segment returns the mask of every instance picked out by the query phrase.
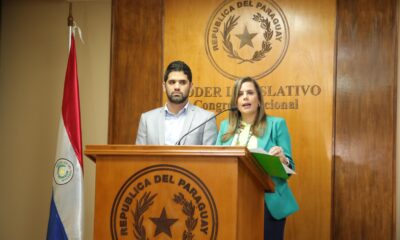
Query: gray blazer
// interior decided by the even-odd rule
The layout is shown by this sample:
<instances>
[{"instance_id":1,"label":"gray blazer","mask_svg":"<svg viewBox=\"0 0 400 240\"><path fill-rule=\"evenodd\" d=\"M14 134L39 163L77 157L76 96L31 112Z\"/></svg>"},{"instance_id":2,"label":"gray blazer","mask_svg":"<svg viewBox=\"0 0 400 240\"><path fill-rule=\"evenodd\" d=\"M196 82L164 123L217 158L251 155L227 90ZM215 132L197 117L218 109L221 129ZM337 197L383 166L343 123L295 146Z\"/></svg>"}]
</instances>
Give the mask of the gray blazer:
<instances>
[{"instance_id":1,"label":"gray blazer","mask_svg":"<svg viewBox=\"0 0 400 240\"><path fill-rule=\"evenodd\" d=\"M165 145L164 134L165 124L165 108L161 107L142 114L140 120L136 141L136 145ZM214 145L217 137L217 131L216 120L213 119L204 125L188 135L181 141L180 145ZM213 116L214 114L189 103L187 111L187 114L182 131L179 135L182 136L205 121Z\"/></svg>"}]
</instances>

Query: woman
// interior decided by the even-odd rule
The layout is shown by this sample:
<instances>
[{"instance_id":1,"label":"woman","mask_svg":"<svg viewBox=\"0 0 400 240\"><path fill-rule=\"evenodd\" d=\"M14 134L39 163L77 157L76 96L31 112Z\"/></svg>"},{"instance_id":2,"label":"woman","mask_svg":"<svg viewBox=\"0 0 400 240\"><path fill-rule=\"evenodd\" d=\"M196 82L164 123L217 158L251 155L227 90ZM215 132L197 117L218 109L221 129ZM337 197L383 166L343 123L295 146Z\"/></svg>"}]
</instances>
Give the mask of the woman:
<instances>
[{"instance_id":1,"label":"woman","mask_svg":"<svg viewBox=\"0 0 400 240\"><path fill-rule=\"evenodd\" d=\"M270 155L278 156L281 162L294 170L295 166L292 157L290 138L287 126L285 120L281 118L271 116L267 116L264 110L264 103L260 87L256 81L249 77L237 80L235 83L231 100L231 106L237 106L238 111L231 111L228 120L224 120L221 124L216 145L246 146L250 149L255 148L262 148L267 151ZM284 229L286 217L298 210L298 206L294 197L285 179L272 177L275 187L275 193L265 193L264 220L264 239L284 239Z\"/></svg>"}]
</instances>

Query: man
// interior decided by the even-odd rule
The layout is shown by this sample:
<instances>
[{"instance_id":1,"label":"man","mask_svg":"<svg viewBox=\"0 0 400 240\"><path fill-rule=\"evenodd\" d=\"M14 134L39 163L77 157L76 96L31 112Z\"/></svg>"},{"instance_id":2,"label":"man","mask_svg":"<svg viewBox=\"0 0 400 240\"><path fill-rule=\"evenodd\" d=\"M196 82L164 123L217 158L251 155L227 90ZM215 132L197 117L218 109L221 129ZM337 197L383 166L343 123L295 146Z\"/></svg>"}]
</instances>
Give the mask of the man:
<instances>
[{"instance_id":1,"label":"man","mask_svg":"<svg viewBox=\"0 0 400 240\"><path fill-rule=\"evenodd\" d=\"M164 79L163 88L167 96L167 102L164 107L158 108L142 114L140 121L136 140L136 144L141 145L173 145L177 144L184 145L214 145L217 135L217 128L215 119L213 119L183 138L184 134L195 128L213 116L214 114L189 103L188 98L190 91L193 87L192 80L192 74L190 69L183 61L174 61L168 65L164 75Z\"/></svg>"}]
</instances>

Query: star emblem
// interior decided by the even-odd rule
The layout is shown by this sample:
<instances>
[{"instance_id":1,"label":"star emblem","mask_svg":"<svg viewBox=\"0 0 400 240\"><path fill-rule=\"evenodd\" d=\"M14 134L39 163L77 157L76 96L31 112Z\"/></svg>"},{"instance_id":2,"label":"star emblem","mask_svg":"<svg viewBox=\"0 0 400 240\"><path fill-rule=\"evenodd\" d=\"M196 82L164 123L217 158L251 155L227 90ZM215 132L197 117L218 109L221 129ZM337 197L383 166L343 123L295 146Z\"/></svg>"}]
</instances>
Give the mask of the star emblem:
<instances>
[{"instance_id":1,"label":"star emblem","mask_svg":"<svg viewBox=\"0 0 400 240\"><path fill-rule=\"evenodd\" d=\"M246 25L245 28L242 34L236 34L236 38L237 37L239 38L241 42L240 43L240 47L241 49L244 45L248 45L253 48L253 46L252 39L258 34L256 33L249 33Z\"/></svg>"},{"instance_id":2,"label":"star emblem","mask_svg":"<svg viewBox=\"0 0 400 240\"><path fill-rule=\"evenodd\" d=\"M172 236L170 228L178 219L167 218L165 207L164 207L159 218L150 218L150 219L156 226L156 230L154 236L154 237L158 235L163 232L164 233L168 235L168 236L172 238Z\"/></svg>"}]
</instances>

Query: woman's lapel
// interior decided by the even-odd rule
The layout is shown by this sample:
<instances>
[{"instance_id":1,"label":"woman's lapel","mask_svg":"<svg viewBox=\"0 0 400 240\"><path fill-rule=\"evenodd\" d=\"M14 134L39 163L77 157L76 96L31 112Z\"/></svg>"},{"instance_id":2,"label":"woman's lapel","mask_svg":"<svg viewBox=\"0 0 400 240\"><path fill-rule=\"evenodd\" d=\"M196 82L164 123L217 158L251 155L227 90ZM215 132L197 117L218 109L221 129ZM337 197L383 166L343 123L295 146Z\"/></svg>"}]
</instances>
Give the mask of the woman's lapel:
<instances>
[{"instance_id":1,"label":"woman's lapel","mask_svg":"<svg viewBox=\"0 0 400 240\"><path fill-rule=\"evenodd\" d=\"M267 128L265 134L260 138L258 138L258 148L261 148L266 150L267 151L270 149L266 149L268 142L268 141L270 138L271 133L272 129L273 122L269 120L271 119L267 117L267 121L266 119L267 124Z\"/></svg>"}]
</instances>

